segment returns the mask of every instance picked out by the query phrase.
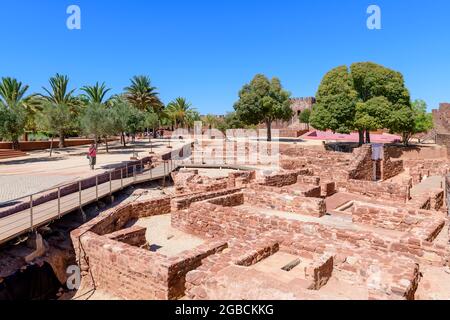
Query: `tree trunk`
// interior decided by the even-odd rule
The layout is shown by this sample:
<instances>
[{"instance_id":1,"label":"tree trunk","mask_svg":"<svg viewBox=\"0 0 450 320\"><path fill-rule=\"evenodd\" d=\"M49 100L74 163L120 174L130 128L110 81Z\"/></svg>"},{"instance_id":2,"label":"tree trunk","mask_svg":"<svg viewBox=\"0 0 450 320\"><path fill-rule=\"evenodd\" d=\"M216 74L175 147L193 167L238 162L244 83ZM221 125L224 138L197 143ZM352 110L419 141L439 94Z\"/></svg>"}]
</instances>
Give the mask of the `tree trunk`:
<instances>
[{"instance_id":1,"label":"tree trunk","mask_svg":"<svg viewBox=\"0 0 450 320\"><path fill-rule=\"evenodd\" d=\"M267 141L270 142L272 141L272 134L271 125L272 121L270 120L266 120L267 134Z\"/></svg>"},{"instance_id":2,"label":"tree trunk","mask_svg":"<svg viewBox=\"0 0 450 320\"><path fill-rule=\"evenodd\" d=\"M105 139L105 142L106 152L109 153L108 138L106 135L104 141Z\"/></svg>"},{"instance_id":3,"label":"tree trunk","mask_svg":"<svg viewBox=\"0 0 450 320\"><path fill-rule=\"evenodd\" d=\"M123 147L126 147L126 141L124 132L122 132L121 134L122 144L123 142Z\"/></svg>"},{"instance_id":4,"label":"tree trunk","mask_svg":"<svg viewBox=\"0 0 450 320\"><path fill-rule=\"evenodd\" d=\"M362 146L364 143L364 131L362 130L357 131L359 132L359 146Z\"/></svg>"},{"instance_id":5,"label":"tree trunk","mask_svg":"<svg viewBox=\"0 0 450 320\"><path fill-rule=\"evenodd\" d=\"M14 140L13 138L12 145L12 149L15 150L19 150L20 146L19 141L16 137Z\"/></svg>"},{"instance_id":6,"label":"tree trunk","mask_svg":"<svg viewBox=\"0 0 450 320\"><path fill-rule=\"evenodd\" d=\"M369 144L371 143L370 132L370 130L366 130L366 143Z\"/></svg>"},{"instance_id":7,"label":"tree trunk","mask_svg":"<svg viewBox=\"0 0 450 320\"><path fill-rule=\"evenodd\" d=\"M63 133L61 132L60 131L59 138L59 148L61 149L65 147L65 138Z\"/></svg>"},{"instance_id":8,"label":"tree trunk","mask_svg":"<svg viewBox=\"0 0 450 320\"><path fill-rule=\"evenodd\" d=\"M403 142L404 146L408 146L409 144L410 137L411 137L409 133L403 133Z\"/></svg>"},{"instance_id":9,"label":"tree trunk","mask_svg":"<svg viewBox=\"0 0 450 320\"><path fill-rule=\"evenodd\" d=\"M50 155L48 156L52 157L53 147L53 141L54 137L52 133L51 137L50 146Z\"/></svg>"}]
</instances>

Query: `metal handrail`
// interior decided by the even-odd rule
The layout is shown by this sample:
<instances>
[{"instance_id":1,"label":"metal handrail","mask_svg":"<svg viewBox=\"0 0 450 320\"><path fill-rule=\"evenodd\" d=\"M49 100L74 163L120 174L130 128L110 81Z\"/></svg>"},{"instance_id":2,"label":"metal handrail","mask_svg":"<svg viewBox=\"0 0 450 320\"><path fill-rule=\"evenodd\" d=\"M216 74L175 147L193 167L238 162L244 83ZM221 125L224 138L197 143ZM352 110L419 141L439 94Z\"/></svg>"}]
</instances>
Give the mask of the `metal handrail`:
<instances>
[{"instance_id":1,"label":"metal handrail","mask_svg":"<svg viewBox=\"0 0 450 320\"><path fill-rule=\"evenodd\" d=\"M137 162L135 161L128 161L125 166L106 171L102 173L95 176L87 177L82 179L78 179L73 181L62 184L44 189L37 192L32 193L13 199L8 200L6 201L0 202L0 207L4 206L10 203L16 202L19 200L40 194L60 188L63 189L64 187L71 186L81 181L82 182L93 178L94 177L104 176L105 175L110 174L119 170L127 169L129 167L129 163L132 162ZM140 160L141 166L142 168L143 166L143 160L145 159L149 159L150 161L150 157L146 157ZM179 150L183 149L186 146L182 146ZM128 175L128 170L127 173Z\"/></svg>"},{"instance_id":2,"label":"metal handrail","mask_svg":"<svg viewBox=\"0 0 450 320\"><path fill-rule=\"evenodd\" d=\"M2 203L3 205L7 203L15 202L29 198L29 208L26 201L22 201L18 206L25 206L23 209L5 216L0 219L7 223L0 226L0 243L5 242L25 232L32 231L42 225L59 218L64 214L72 211L79 207L80 209L84 206L94 201L98 201L100 197L111 196L113 192L121 190L126 186L156 179L163 179L180 165L180 160L164 160L159 166L153 167L150 164L148 179L143 175L147 172L144 165L151 162L144 159L130 167L128 162L124 167L118 168L104 172L98 175L40 191L35 193ZM37 195L42 194L42 196L51 195L50 191L57 192L56 198L51 198L36 205ZM66 187L78 185L78 190L62 195L60 191ZM95 188L95 196L92 200L93 193L83 200L83 191L91 188ZM95 177L95 185L82 186L83 182L91 181ZM72 199L62 202L65 197L70 197L78 192L78 199ZM108 176L107 180L100 183L98 179ZM120 181L120 186L113 186L113 181ZM66 205L70 204L64 212L61 205ZM128 169L132 168L133 175L131 177ZM49 202L57 200L57 203L53 205ZM123 170L126 170L126 177L124 177ZM23 224L24 219L29 221ZM56 212L48 212L56 209ZM11 231L17 228L17 232ZM124 182L128 179L132 181ZM103 186L103 191L99 192ZM156 174L155 171L161 171ZM49 207L45 207L47 203Z\"/></svg>"}]
</instances>

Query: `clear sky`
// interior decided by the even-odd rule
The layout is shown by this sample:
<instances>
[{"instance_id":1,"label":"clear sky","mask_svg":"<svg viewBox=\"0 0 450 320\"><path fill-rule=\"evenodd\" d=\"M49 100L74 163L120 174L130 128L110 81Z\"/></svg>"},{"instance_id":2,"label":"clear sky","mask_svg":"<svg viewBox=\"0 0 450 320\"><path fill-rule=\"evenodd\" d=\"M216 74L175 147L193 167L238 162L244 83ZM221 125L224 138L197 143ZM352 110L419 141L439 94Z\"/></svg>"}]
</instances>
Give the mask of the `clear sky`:
<instances>
[{"instance_id":1,"label":"clear sky","mask_svg":"<svg viewBox=\"0 0 450 320\"><path fill-rule=\"evenodd\" d=\"M450 1L446 0L302 0L70 0L0 0L0 76L13 76L30 85L32 91L37 92L48 83L48 78L57 72L70 75L73 88L104 81L116 94L124 88L134 74L147 74L158 89L165 103L178 96L186 96L200 112L221 114L231 110L239 89L257 73L279 77L285 87L294 96L314 96L323 75L332 67L359 61L374 61L402 72L413 97L426 100L430 109L438 107L439 102L450 101ZM382 30L370 30L366 27L367 7L371 4L379 5L382 12ZM66 27L67 7L73 3L81 7L81 30L70 30Z\"/></svg>"}]
</instances>

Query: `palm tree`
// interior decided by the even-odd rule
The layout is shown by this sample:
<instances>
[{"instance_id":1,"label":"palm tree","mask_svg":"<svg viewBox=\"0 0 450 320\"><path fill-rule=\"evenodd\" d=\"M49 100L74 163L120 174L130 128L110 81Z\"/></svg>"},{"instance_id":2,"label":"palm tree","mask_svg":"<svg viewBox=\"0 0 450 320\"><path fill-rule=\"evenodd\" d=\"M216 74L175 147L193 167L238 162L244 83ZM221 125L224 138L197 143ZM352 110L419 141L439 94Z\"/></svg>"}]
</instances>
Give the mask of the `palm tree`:
<instances>
[{"instance_id":1,"label":"palm tree","mask_svg":"<svg viewBox=\"0 0 450 320\"><path fill-rule=\"evenodd\" d=\"M211 114L205 115L207 116L202 117L202 121L207 125L210 130L217 126L218 122L218 118L215 116Z\"/></svg>"},{"instance_id":2,"label":"palm tree","mask_svg":"<svg viewBox=\"0 0 450 320\"><path fill-rule=\"evenodd\" d=\"M196 109L191 107L193 106L186 99L182 97L178 97L173 101L169 103L166 109L166 113L178 129L179 125L184 126L188 123L188 115Z\"/></svg>"},{"instance_id":3,"label":"palm tree","mask_svg":"<svg viewBox=\"0 0 450 320\"><path fill-rule=\"evenodd\" d=\"M0 126L2 126L1 131L3 135L11 139L14 150L19 148L19 138L25 131L25 127L27 122L27 118L36 106L36 95L34 94L26 96L29 86L25 85L13 78L7 77L2 79L0 86L0 106L2 114Z\"/></svg>"},{"instance_id":4,"label":"palm tree","mask_svg":"<svg viewBox=\"0 0 450 320\"><path fill-rule=\"evenodd\" d=\"M66 75L61 75L57 73L57 74L49 79L50 89L43 87L43 90L48 94L43 96L43 97L48 103L52 104L54 108L58 108L62 106L64 110L68 107L72 116L75 117L78 111L77 109L80 104L80 99L78 99L73 95L76 89L70 90L69 92L68 87L69 79ZM64 149L65 143L65 134L64 130L60 130L59 137L59 147Z\"/></svg>"},{"instance_id":5,"label":"palm tree","mask_svg":"<svg viewBox=\"0 0 450 320\"><path fill-rule=\"evenodd\" d=\"M149 77L145 76L134 76L131 80L131 85L123 89L125 91L124 95L127 101L132 105L138 109L142 111L148 111L151 109L158 114L160 113L163 108L163 104L160 100L158 96L159 94L156 87L151 86L151 82Z\"/></svg>"},{"instance_id":6,"label":"palm tree","mask_svg":"<svg viewBox=\"0 0 450 320\"><path fill-rule=\"evenodd\" d=\"M47 99L46 100L55 104L64 104L70 106L76 105L76 99L73 95L76 89L68 91L68 86L69 80L68 76L57 74L55 76L50 78L49 81L51 88L52 89L48 89L43 86L43 90L47 93L47 96L43 96Z\"/></svg>"},{"instance_id":7,"label":"palm tree","mask_svg":"<svg viewBox=\"0 0 450 320\"><path fill-rule=\"evenodd\" d=\"M85 96L87 100L91 103L95 103L102 104L106 101L104 101L106 94L112 89L106 87L105 83L102 83L101 85L97 82L95 85L91 86L85 86L80 89L85 92Z\"/></svg>"}]
</instances>

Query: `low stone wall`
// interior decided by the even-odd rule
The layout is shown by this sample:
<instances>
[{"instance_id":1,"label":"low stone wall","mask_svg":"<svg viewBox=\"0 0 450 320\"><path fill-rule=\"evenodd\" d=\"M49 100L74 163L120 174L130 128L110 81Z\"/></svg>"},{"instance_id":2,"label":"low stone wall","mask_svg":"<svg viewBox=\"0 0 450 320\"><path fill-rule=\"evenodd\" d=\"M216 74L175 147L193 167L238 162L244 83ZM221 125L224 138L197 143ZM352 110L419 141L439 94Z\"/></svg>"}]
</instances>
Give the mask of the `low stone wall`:
<instances>
[{"instance_id":1,"label":"low stone wall","mask_svg":"<svg viewBox=\"0 0 450 320\"><path fill-rule=\"evenodd\" d=\"M263 176L258 178L256 183L260 185L267 186L277 187L281 187L294 184L297 182L297 178L300 172L296 171L293 171L289 172L277 173Z\"/></svg>"},{"instance_id":2,"label":"low stone wall","mask_svg":"<svg viewBox=\"0 0 450 320\"><path fill-rule=\"evenodd\" d=\"M388 159L383 161L382 172L382 180L387 180L394 177L398 175L404 171L404 165L403 160L398 160L394 161L389 158Z\"/></svg>"},{"instance_id":3,"label":"low stone wall","mask_svg":"<svg viewBox=\"0 0 450 320\"><path fill-rule=\"evenodd\" d=\"M219 191L215 191L206 193L198 193L190 195L178 197L172 199L171 204L172 211L184 209L189 207L192 203L206 200L223 196L239 192L242 188L232 188L223 190Z\"/></svg>"},{"instance_id":4,"label":"low stone wall","mask_svg":"<svg viewBox=\"0 0 450 320\"><path fill-rule=\"evenodd\" d=\"M205 192L207 193L225 189L228 188L229 183L227 179L217 179L201 176L198 175L198 169L181 169L180 171L171 173L172 179L174 182L176 194L196 193Z\"/></svg>"},{"instance_id":5,"label":"low stone wall","mask_svg":"<svg viewBox=\"0 0 450 320\"><path fill-rule=\"evenodd\" d=\"M446 176L450 171L450 161L446 159L439 159L434 160L404 160L404 167L408 169L410 175L413 179L414 184L420 183L424 177L437 176Z\"/></svg>"},{"instance_id":6,"label":"low stone wall","mask_svg":"<svg viewBox=\"0 0 450 320\"><path fill-rule=\"evenodd\" d=\"M94 286L98 289L104 290L119 298L126 299L175 299L184 296L185 274L201 265L201 260L226 248L226 242L220 241L208 241L204 244L192 250L186 251L174 258L168 257L161 254L140 248L144 241L145 229L134 227L121 230L130 220L145 217L170 213L170 197L147 201L129 203L105 212L79 228L71 232L71 237L74 247L77 261L82 271L82 280L86 287Z\"/></svg>"},{"instance_id":7,"label":"low stone wall","mask_svg":"<svg viewBox=\"0 0 450 320\"><path fill-rule=\"evenodd\" d=\"M187 274L186 279L187 297L191 299L217 299L215 292L218 280L218 273L244 261L246 266L257 262L278 250L298 256L303 261L311 261L304 267L305 273L305 279L310 282L307 289L316 290L326 284L332 274L334 268L340 268L340 278L348 274L349 281L367 285L367 299L413 299L419 279L419 267L412 259L390 252L381 252L368 248L344 246L339 241L297 233L278 231L272 231L259 234L257 238L251 239L245 238L228 241L230 250L220 255L212 255L205 259L199 268ZM258 294L235 285L232 293L234 298L258 299L262 298ZM282 289L274 283L269 281L266 285L267 290L273 292L271 299L285 299ZM305 289L298 298L314 300L328 298L321 296L321 291L314 291L314 296ZM246 267L238 270L249 276L254 276ZM396 268L392 268L393 262ZM271 291L273 285L275 290Z\"/></svg>"},{"instance_id":8,"label":"low stone wall","mask_svg":"<svg viewBox=\"0 0 450 320\"><path fill-rule=\"evenodd\" d=\"M184 286L186 273L196 268L201 264L201 260L208 256L226 248L226 243L210 243L200 246L193 250L184 253L172 259L158 253L134 247L127 244L100 236L92 232L86 232L81 238L82 251L88 260L88 270L85 270L84 280L92 281L97 289L103 290L119 298L136 300L165 299L175 299L184 296Z\"/></svg>"},{"instance_id":9,"label":"low stone wall","mask_svg":"<svg viewBox=\"0 0 450 320\"><path fill-rule=\"evenodd\" d=\"M242 171L230 172L228 175L228 187L232 188L235 187L241 187L246 185L250 183L254 180L256 179L256 172L257 171L254 170L250 171Z\"/></svg>"},{"instance_id":10,"label":"low stone wall","mask_svg":"<svg viewBox=\"0 0 450 320\"><path fill-rule=\"evenodd\" d=\"M410 197L409 193L412 182L408 181L404 184L400 184L389 182L377 182L358 180L350 180L338 183L338 187L341 191L369 196L378 199L392 201L405 202L409 201Z\"/></svg>"},{"instance_id":11,"label":"low stone wall","mask_svg":"<svg viewBox=\"0 0 450 320\"><path fill-rule=\"evenodd\" d=\"M265 275L256 273L250 267L280 251L284 251L292 253L300 257L301 261L300 265L295 268L304 270L304 278L298 280L293 286L295 287L300 283L302 298L310 296L307 289L311 290L318 290L326 284L332 275L333 269L333 257L328 254L319 254L302 250L295 250L294 248L283 246L283 250L280 250L280 232L276 236L272 235L262 234L256 239L252 239L234 240L230 241L229 250L221 254L207 257L199 268L188 273L186 279L187 297L191 299L217 299L218 296L215 289L218 284L218 273L226 269L234 268L238 273L247 275L250 279L256 275L262 277ZM230 290L234 291L230 294L235 299L261 299L261 296L256 292L262 290L249 290L245 286L245 282L240 285L237 282ZM280 288L276 282L267 281L265 289L270 292L271 299L278 299L283 298L283 293L280 294ZM292 296L292 292L285 292L285 294ZM236 279L227 279L230 281L236 281Z\"/></svg>"},{"instance_id":12,"label":"low stone wall","mask_svg":"<svg viewBox=\"0 0 450 320\"><path fill-rule=\"evenodd\" d=\"M146 244L146 228L138 226L132 226L132 227L117 231L113 233L106 235L107 238L113 240L125 243L134 246L138 247L142 246Z\"/></svg>"},{"instance_id":13,"label":"low stone wall","mask_svg":"<svg viewBox=\"0 0 450 320\"><path fill-rule=\"evenodd\" d=\"M352 222L367 225L371 225L386 229L407 232L418 239L426 241L433 241L435 238L442 230L445 225L445 218L439 218L435 212L431 211L412 209L407 209L384 206L358 202L354 202L352 212Z\"/></svg>"},{"instance_id":14,"label":"low stone wall","mask_svg":"<svg viewBox=\"0 0 450 320\"><path fill-rule=\"evenodd\" d=\"M51 141L23 141L19 143L19 150L24 151L30 151L43 150L50 149L51 145ZM65 147L73 147L77 146L88 145L95 141L91 139L65 139ZM0 142L0 149L12 149L12 142ZM58 149L59 147L59 142L55 139L53 143L53 148ZM109 139L109 141L115 141L119 139Z\"/></svg>"},{"instance_id":15,"label":"low stone wall","mask_svg":"<svg viewBox=\"0 0 450 320\"><path fill-rule=\"evenodd\" d=\"M244 194L245 204L251 205L255 207L255 209L260 208L264 208L300 214L309 216L320 217L324 216L326 213L326 205L323 199L319 198L321 194L320 187L315 187L313 186L304 192L289 192L290 190L279 191L278 193L271 190L259 188L250 188L243 190Z\"/></svg>"},{"instance_id":16,"label":"low stone wall","mask_svg":"<svg viewBox=\"0 0 450 320\"><path fill-rule=\"evenodd\" d=\"M381 237L369 232L348 230L316 223L289 219L279 216L263 214L257 211L239 207L224 207L205 202L193 203L190 208L172 213L172 226L199 236L215 239L226 239L235 238L239 239L256 238L263 233L271 231L280 231L311 236L311 251L324 252L327 242L337 243L336 246L353 247L347 251L352 253L355 248L368 248L383 253L396 252L422 263L440 266L446 265L449 253L446 247L423 239L424 237L419 238L414 234L406 234L402 239L386 236ZM323 249L318 245L320 238L324 241Z\"/></svg>"}]
</instances>

